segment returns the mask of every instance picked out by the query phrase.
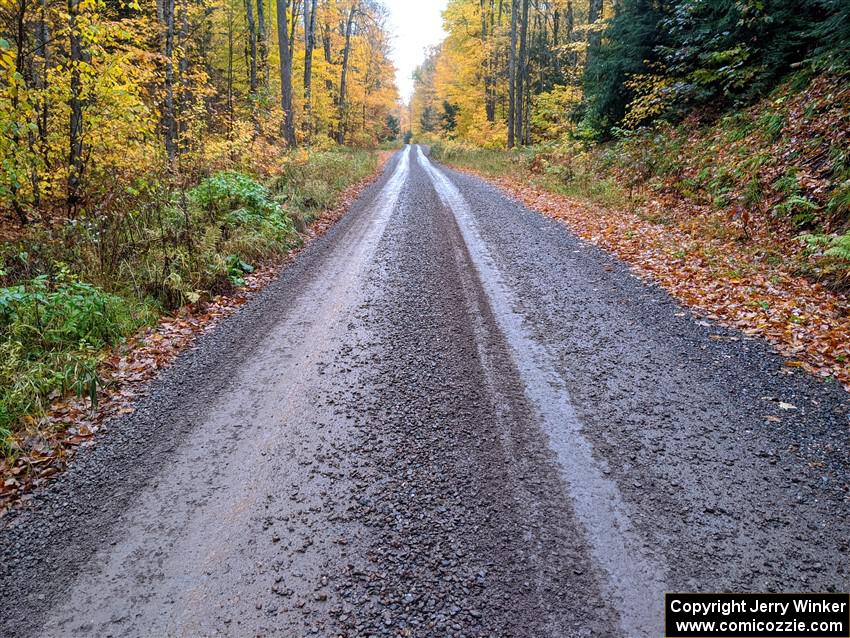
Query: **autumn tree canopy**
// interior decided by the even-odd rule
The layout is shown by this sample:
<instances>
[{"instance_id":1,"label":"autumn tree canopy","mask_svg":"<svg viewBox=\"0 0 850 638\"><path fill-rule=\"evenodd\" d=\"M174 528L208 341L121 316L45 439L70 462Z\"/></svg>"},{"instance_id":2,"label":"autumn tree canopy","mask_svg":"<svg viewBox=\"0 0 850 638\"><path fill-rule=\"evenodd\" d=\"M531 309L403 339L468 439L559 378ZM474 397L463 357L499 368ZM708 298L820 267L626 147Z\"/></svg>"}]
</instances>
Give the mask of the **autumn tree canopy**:
<instances>
[{"instance_id":1,"label":"autumn tree canopy","mask_svg":"<svg viewBox=\"0 0 850 638\"><path fill-rule=\"evenodd\" d=\"M372 145L397 134L398 102L384 7L376 0L157 0L155 4L128 0L0 0L0 155L0 205L10 208L22 224L41 207L65 207L72 216L84 208L102 204L116 183L128 184L144 174L197 175L219 168L271 160L270 150L286 146Z\"/></svg>"},{"instance_id":2,"label":"autumn tree canopy","mask_svg":"<svg viewBox=\"0 0 850 638\"><path fill-rule=\"evenodd\" d=\"M841 0L486 0L450 0L443 16L447 38L429 54L416 73L412 110L413 133L436 134L484 146L513 146L568 137L604 138L616 127L635 127L662 118L675 119L696 106L709 105L717 111L763 95L782 76L803 62L823 69L850 65L850 4Z\"/></svg>"}]
</instances>

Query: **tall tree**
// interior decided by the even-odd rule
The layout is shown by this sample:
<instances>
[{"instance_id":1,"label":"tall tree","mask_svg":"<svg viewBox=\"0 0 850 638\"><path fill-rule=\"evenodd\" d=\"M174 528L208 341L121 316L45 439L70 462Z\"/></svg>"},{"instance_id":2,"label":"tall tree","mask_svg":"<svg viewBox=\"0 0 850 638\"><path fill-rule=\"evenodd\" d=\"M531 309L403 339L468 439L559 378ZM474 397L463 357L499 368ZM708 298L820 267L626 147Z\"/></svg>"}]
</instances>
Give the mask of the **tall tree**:
<instances>
[{"instance_id":1,"label":"tall tree","mask_svg":"<svg viewBox=\"0 0 850 638\"><path fill-rule=\"evenodd\" d=\"M588 11L588 23L589 27L587 47L587 66L590 67L593 63L595 57L598 53L602 38L602 32L597 22L602 18L603 6L603 0L589 0Z\"/></svg>"},{"instance_id":2,"label":"tall tree","mask_svg":"<svg viewBox=\"0 0 850 638\"><path fill-rule=\"evenodd\" d=\"M268 89L269 79L269 66L268 62L269 58L268 39L268 35L265 14L265 0L257 0L257 23L258 45L258 73L264 89Z\"/></svg>"},{"instance_id":3,"label":"tall tree","mask_svg":"<svg viewBox=\"0 0 850 638\"><path fill-rule=\"evenodd\" d=\"M517 71L516 53L517 37L518 8L519 0L511 0L510 42L509 65L508 83L509 81L509 102L508 125L507 144L509 148L514 148L516 141L516 95Z\"/></svg>"},{"instance_id":4,"label":"tall tree","mask_svg":"<svg viewBox=\"0 0 850 638\"><path fill-rule=\"evenodd\" d=\"M340 83L338 107L339 119L339 124L337 134L337 142L342 145L345 140L347 113L346 90L351 48L351 37L354 24L354 19L359 6L359 0L352 0L348 13L345 29L345 42L344 47Z\"/></svg>"},{"instance_id":5,"label":"tall tree","mask_svg":"<svg viewBox=\"0 0 850 638\"><path fill-rule=\"evenodd\" d=\"M69 137L68 186L67 203L69 211L73 215L81 200L81 189L84 170L83 149L84 151L81 67L83 60L83 52L79 21L79 10L80 0L68 0L67 8L68 13L69 53L70 74L69 93Z\"/></svg>"},{"instance_id":6,"label":"tall tree","mask_svg":"<svg viewBox=\"0 0 850 638\"><path fill-rule=\"evenodd\" d=\"M246 51L248 60L249 86L250 96L252 100L256 100L258 85L258 44L257 27L254 16L253 5L254 0L245 0L245 8L247 31Z\"/></svg>"},{"instance_id":7,"label":"tall tree","mask_svg":"<svg viewBox=\"0 0 850 638\"><path fill-rule=\"evenodd\" d=\"M292 102L292 59L290 53L287 13L290 0L277 0L277 25L280 63L281 105L283 112L283 119L281 127L281 133L287 145L293 148L296 144L293 107Z\"/></svg>"},{"instance_id":8,"label":"tall tree","mask_svg":"<svg viewBox=\"0 0 850 638\"><path fill-rule=\"evenodd\" d=\"M515 98L516 102L514 110L515 119L514 124L514 133L522 145L528 142L525 133L525 121L524 114L525 110L524 91L527 87L528 79L528 68L527 51L528 29L529 0L522 0L522 15L520 23L519 50L517 60Z\"/></svg>"},{"instance_id":9,"label":"tall tree","mask_svg":"<svg viewBox=\"0 0 850 638\"><path fill-rule=\"evenodd\" d=\"M312 134L313 127L312 114L312 77L313 53L316 42L316 22L317 0L305 0L305 47L304 80L303 79L306 127L308 135Z\"/></svg>"},{"instance_id":10,"label":"tall tree","mask_svg":"<svg viewBox=\"0 0 850 638\"><path fill-rule=\"evenodd\" d=\"M164 28L163 49L164 71L164 98L162 108L162 124L166 151L169 161L173 161L176 155L176 124L174 104L174 66L173 62L174 54L175 19L175 0L163 0L162 8Z\"/></svg>"}]
</instances>

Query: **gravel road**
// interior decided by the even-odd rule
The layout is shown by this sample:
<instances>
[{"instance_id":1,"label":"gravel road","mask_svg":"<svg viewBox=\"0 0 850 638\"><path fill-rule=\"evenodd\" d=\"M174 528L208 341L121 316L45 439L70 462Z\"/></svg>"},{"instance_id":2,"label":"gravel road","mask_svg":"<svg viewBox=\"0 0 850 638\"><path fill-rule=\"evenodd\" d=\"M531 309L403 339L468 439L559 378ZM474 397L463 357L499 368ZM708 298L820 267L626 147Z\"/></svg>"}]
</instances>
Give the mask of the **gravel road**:
<instances>
[{"instance_id":1,"label":"gravel road","mask_svg":"<svg viewBox=\"0 0 850 638\"><path fill-rule=\"evenodd\" d=\"M698 319L606 254L578 240L563 226L524 208L484 182L433 164L420 147L405 147L332 230L306 249L273 283L160 375L134 414L113 423L97 444L81 451L72 468L22 508L0 521L0 636L330 636L661 637L663 591L821 591L850 589L849 398L839 387L787 366L762 343Z\"/></svg>"}]
</instances>

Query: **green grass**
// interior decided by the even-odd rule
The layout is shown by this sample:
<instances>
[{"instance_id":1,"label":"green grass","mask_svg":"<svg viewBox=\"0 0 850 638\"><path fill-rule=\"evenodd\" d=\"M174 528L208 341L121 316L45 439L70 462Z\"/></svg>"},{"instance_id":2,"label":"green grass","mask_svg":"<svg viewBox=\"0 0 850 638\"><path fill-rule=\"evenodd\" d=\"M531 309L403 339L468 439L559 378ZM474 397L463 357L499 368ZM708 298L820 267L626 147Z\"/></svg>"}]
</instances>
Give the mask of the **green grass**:
<instances>
[{"instance_id":1,"label":"green grass","mask_svg":"<svg viewBox=\"0 0 850 638\"><path fill-rule=\"evenodd\" d=\"M430 146L433 158L445 163L457 165L489 175L498 176L516 175L517 170L528 171L534 156L528 149L502 150L485 149L466 145L444 141L440 141Z\"/></svg>"}]
</instances>

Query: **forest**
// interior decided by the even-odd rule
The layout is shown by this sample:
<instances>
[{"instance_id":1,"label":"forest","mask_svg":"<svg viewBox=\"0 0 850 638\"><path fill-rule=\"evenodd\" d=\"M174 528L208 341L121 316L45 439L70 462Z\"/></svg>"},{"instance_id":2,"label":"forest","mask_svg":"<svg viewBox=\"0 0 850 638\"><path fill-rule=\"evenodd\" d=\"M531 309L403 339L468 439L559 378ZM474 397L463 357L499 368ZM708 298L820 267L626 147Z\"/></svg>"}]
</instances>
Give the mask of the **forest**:
<instances>
[{"instance_id":1,"label":"forest","mask_svg":"<svg viewBox=\"0 0 850 638\"><path fill-rule=\"evenodd\" d=\"M62 3L43 0L3 0L0 48L2 74L3 169L0 195L22 224L43 211L63 205L71 212L105 206L101 196L116 184L141 178L141 173L168 171L186 177L248 162L260 167L281 145L327 146L333 142L364 146L397 136L395 73L388 59L389 35L385 27L386 10L375 2L281 1L158 0L155 5L139 2L84 0Z\"/></svg>"},{"instance_id":2,"label":"forest","mask_svg":"<svg viewBox=\"0 0 850 638\"><path fill-rule=\"evenodd\" d=\"M675 187L728 206L759 208L762 204L792 226L805 230L832 233L846 229L850 204L850 161L847 156L848 124L847 70L850 59L850 4L837 0L550 0L451 0L444 14L446 38L415 72L416 88L411 104L411 119L417 136L467 144L478 149L533 147L531 163L561 177L566 186L591 168L598 185L618 170L631 191L657 177L673 176L680 171L697 173ZM761 146L765 156L743 153L739 160L723 166L711 161L723 147L710 141L712 127L746 149ZM820 236L835 257L850 258L850 239ZM806 103L805 124L788 109L798 95ZM687 137L695 131L704 131L701 150Z\"/></svg>"},{"instance_id":3,"label":"forest","mask_svg":"<svg viewBox=\"0 0 850 638\"><path fill-rule=\"evenodd\" d=\"M416 90L411 105L416 133L438 133L484 146L511 147L564 138L607 139L623 128L632 130L659 121L677 121L700 107L702 118L709 118L763 96L791 71L805 66L813 72L839 74L846 71L850 49L850 8L839 0L612 0L450 0L443 16L447 37L415 72Z\"/></svg>"},{"instance_id":4,"label":"forest","mask_svg":"<svg viewBox=\"0 0 850 638\"><path fill-rule=\"evenodd\" d=\"M28 432L39 440L46 430L38 425L51 402L70 393L97 401L106 381L102 364L110 349L165 315L200 308L217 294L243 286L248 275L265 262L283 258L309 234L308 223L333 207L346 190L377 170L377 148L398 138L400 110L385 6L374 0L87 0L0 0L0 410L0 451L16 457Z\"/></svg>"}]
</instances>

